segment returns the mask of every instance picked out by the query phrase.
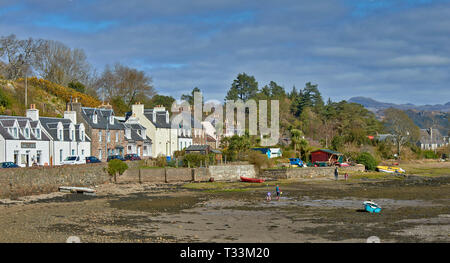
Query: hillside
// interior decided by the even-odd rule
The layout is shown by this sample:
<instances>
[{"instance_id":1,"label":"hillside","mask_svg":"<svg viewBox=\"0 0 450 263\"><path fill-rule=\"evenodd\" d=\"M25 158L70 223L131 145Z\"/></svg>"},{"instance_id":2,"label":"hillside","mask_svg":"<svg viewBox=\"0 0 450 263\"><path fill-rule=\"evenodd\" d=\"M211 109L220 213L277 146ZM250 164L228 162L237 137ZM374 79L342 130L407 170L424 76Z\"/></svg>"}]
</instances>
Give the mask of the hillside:
<instances>
[{"instance_id":1,"label":"hillside","mask_svg":"<svg viewBox=\"0 0 450 263\"><path fill-rule=\"evenodd\" d=\"M28 105L35 104L36 108L40 110L40 116L61 117L66 109L66 102L70 101L71 95L73 98L77 97L83 106L95 107L101 104L99 100L88 95L80 93L72 89L42 79L34 78L28 78ZM0 80L0 114L5 115L13 115L24 116L26 111L25 102L25 84L23 78L16 81L4 80Z\"/></svg>"},{"instance_id":2,"label":"hillside","mask_svg":"<svg viewBox=\"0 0 450 263\"><path fill-rule=\"evenodd\" d=\"M449 122L450 102L443 105L442 104L432 105L423 105L419 106L411 104L398 104L386 103L377 101L370 98L362 97L353 97L348 101L360 104L369 110L375 113L378 119L382 120L384 117L384 110L391 107L399 109L404 110L407 114L419 128L423 129L431 127L437 128L444 135L448 135L450 126Z\"/></svg>"},{"instance_id":3,"label":"hillside","mask_svg":"<svg viewBox=\"0 0 450 263\"><path fill-rule=\"evenodd\" d=\"M370 98L364 97L353 97L349 99L349 102L357 103L362 105L366 108L374 112L379 110L383 110L391 107L403 110L407 110L428 111L433 111L450 112L450 101L445 104L427 105L416 105L408 103L409 104L399 104L380 102Z\"/></svg>"}]
</instances>

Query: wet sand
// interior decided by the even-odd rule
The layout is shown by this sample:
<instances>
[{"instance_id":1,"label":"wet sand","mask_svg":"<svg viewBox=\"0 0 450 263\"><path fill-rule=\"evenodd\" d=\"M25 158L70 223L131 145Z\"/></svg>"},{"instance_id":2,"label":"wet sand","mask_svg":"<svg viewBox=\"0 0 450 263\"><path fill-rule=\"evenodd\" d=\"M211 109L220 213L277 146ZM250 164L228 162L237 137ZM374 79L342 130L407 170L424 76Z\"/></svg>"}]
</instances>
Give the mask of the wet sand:
<instances>
[{"instance_id":1,"label":"wet sand","mask_svg":"<svg viewBox=\"0 0 450 263\"><path fill-rule=\"evenodd\" d=\"M0 200L0 233L0 242L65 242L69 236L78 236L82 242L296 242L365 242L369 236L378 236L382 242L450 242L450 176L430 177L412 176L400 179L335 181L327 178L321 179L287 180L260 184L238 183L216 183L156 185L144 184L121 185L107 184L98 187L96 196L59 193L8 200ZM378 203L382 208L381 214L371 214L363 211L362 202L370 199ZM284 193L280 200L264 201L268 190L273 191L277 182Z\"/></svg>"}]
</instances>

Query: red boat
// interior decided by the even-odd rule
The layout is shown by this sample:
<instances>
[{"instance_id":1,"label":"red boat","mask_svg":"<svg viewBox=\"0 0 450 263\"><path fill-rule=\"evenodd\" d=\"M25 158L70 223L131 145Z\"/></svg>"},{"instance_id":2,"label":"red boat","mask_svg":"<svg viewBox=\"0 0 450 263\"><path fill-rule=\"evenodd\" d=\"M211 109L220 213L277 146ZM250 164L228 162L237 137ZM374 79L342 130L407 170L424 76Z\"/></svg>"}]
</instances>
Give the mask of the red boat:
<instances>
[{"instance_id":1,"label":"red boat","mask_svg":"<svg viewBox=\"0 0 450 263\"><path fill-rule=\"evenodd\" d=\"M244 177L241 176L240 178L242 182L248 182L257 183L261 183L265 181L265 179L254 178L250 178Z\"/></svg>"}]
</instances>

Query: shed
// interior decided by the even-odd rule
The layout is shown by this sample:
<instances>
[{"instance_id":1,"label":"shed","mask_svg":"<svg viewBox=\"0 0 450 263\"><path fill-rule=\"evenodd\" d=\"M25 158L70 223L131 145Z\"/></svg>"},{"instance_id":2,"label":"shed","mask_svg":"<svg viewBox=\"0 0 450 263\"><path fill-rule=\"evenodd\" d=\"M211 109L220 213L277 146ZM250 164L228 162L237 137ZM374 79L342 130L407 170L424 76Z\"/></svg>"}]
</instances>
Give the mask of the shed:
<instances>
[{"instance_id":1,"label":"shed","mask_svg":"<svg viewBox=\"0 0 450 263\"><path fill-rule=\"evenodd\" d=\"M329 163L342 162L342 158L343 154L332 150L326 149L321 149L311 152L311 161L312 163L319 162L325 162Z\"/></svg>"}]
</instances>

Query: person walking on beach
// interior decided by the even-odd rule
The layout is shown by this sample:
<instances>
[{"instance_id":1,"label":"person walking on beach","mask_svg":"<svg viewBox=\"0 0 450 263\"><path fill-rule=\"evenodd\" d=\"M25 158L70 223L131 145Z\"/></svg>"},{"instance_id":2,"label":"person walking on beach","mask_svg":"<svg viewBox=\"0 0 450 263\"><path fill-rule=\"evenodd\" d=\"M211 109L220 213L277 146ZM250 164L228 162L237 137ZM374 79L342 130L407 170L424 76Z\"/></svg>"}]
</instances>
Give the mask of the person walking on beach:
<instances>
[{"instance_id":1,"label":"person walking on beach","mask_svg":"<svg viewBox=\"0 0 450 263\"><path fill-rule=\"evenodd\" d=\"M338 180L338 168L336 167L334 172L335 178L335 180Z\"/></svg>"},{"instance_id":2,"label":"person walking on beach","mask_svg":"<svg viewBox=\"0 0 450 263\"><path fill-rule=\"evenodd\" d=\"M277 201L279 200L281 194L280 190L279 185L276 185L276 189Z\"/></svg>"}]
</instances>

